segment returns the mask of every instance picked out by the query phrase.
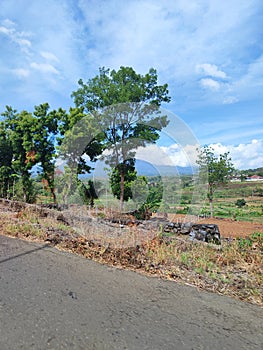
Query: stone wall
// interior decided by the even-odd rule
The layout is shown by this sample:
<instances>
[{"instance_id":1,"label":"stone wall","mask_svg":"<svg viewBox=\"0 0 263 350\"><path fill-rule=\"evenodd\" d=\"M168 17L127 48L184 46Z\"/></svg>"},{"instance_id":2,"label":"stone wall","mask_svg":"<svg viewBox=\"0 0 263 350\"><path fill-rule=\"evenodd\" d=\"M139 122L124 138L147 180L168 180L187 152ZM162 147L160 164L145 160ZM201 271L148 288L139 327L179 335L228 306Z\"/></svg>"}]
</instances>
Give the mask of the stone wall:
<instances>
[{"instance_id":1,"label":"stone wall","mask_svg":"<svg viewBox=\"0 0 263 350\"><path fill-rule=\"evenodd\" d=\"M214 224L199 224L187 222L188 223L177 223L169 222L164 228L164 232L170 233L174 234L189 235L191 240L195 240L194 239L209 243L212 242L210 243L220 244L220 232L218 226Z\"/></svg>"}]
</instances>

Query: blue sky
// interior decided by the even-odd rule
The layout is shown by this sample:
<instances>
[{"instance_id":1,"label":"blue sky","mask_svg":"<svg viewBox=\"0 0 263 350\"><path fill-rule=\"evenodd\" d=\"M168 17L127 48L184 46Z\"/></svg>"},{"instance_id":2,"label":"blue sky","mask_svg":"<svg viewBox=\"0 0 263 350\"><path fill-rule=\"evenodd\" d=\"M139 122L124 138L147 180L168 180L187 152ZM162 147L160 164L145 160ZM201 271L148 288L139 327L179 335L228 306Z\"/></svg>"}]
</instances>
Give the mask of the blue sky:
<instances>
[{"instance_id":1,"label":"blue sky","mask_svg":"<svg viewBox=\"0 0 263 350\"><path fill-rule=\"evenodd\" d=\"M98 68L102 66L112 69L117 69L121 66L131 66L138 72L144 74L152 67L157 68L160 84L168 82L172 102L164 107L179 117L192 132L201 145L209 144L219 153L229 151L236 166L241 169L263 167L263 0L231 0L227 1L205 0L192 1L178 0L157 1L153 0L44 0L36 0L29 2L25 0L1 0L0 13L0 112L4 111L7 104L19 110L32 110L35 105L47 102L54 108L62 107L66 109L74 105L70 95L77 87L77 81L81 78L85 81L98 73ZM162 149L180 165L185 164L176 151L175 145L162 145Z\"/></svg>"}]
</instances>

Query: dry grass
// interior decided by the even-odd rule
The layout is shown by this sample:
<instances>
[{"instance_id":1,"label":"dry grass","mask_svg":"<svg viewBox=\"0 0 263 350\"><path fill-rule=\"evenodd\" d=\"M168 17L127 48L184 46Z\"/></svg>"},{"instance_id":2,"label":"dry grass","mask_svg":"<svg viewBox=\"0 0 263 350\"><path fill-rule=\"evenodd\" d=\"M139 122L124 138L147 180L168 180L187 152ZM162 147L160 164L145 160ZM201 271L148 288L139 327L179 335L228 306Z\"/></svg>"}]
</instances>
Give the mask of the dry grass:
<instances>
[{"instance_id":1,"label":"dry grass","mask_svg":"<svg viewBox=\"0 0 263 350\"><path fill-rule=\"evenodd\" d=\"M215 246L197 242L192 242L182 237L168 237L159 232L146 232L135 227L127 228L121 228L117 225L111 225L91 217L87 222L76 223L74 228L61 220L34 212L29 209L23 209L17 212L2 212L0 218L1 233L25 239L47 241L61 249L68 250L103 263L126 268L196 286L203 289L235 297L248 302L263 306L263 233L258 233L246 238L235 239L231 241L223 240L221 246ZM66 220L72 220L67 213Z\"/></svg>"}]
</instances>

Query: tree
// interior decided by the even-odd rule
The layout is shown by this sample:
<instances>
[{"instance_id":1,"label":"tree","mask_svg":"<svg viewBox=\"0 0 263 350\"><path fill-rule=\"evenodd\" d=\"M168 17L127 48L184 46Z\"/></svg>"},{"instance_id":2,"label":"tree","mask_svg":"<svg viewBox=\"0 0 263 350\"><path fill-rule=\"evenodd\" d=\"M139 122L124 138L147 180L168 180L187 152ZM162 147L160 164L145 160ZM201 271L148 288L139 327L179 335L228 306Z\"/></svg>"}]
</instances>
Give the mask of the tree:
<instances>
[{"instance_id":1,"label":"tree","mask_svg":"<svg viewBox=\"0 0 263 350\"><path fill-rule=\"evenodd\" d=\"M82 107L84 112L88 113L100 110L105 107L121 103L138 102L136 103L145 102L160 106L162 102L170 102L170 98L168 95L168 84L157 85L157 72L155 69L151 68L148 73L144 76L137 73L130 67L122 67L118 71L106 69L104 67L99 69L99 75L98 75L91 79L85 84L81 78L79 81L80 88L71 94L75 104L78 108Z\"/></svg>"},{"instance_id":2,"label":"tree","mask_svg":"<svg viewBox=\"0 0 263 350\"><path fill-rule=\"evenodd\" d=\"M54 172L55 150L55 138L58 133L58 123L64 111L61 109L48 112L50 106L46 103L35 107L33 114L24 110L19 113L8 105L5 112L1 114L4 118L2 125L8 135L8 141L11 146L6 148L5 157L7 156L7 150L12 149L12 174L17 175L20 179L19 183L21 183L23 195L23 199L27 202L33 202L35 199L35 195L31 173L33 167L38 164L42 166L43 178L47 181L54 200L56 201L54 186Z\"/></svg>"},{"instance_id":3,"label":"tree","mask_svg":"<svg viewBox=\"0 0 263 350\"><path fill-rule=\"evenodd\" d=\"M62 136L59 140L59 144L58 148L59 154L59 158L66 161L67 167L66 175L67 181L65 182L63 191L65 200L67 196L70 196L74 190L74 187L78 181L78 175L88 173L92 170L91 166L86 163L87 156L91 162L95 162L97 158L103 151L103 146L102 141L104 138L104 133L98 131L99 129L98 120L96 120L92 114L85 114L82 107L78 108L70 108L69 113L64 115L61 123L59 129ZM80 186L83 190L85 188Z\"/></svg>"},{"instance_id":4,"label":"tree","mask_svg":"<svg viewBox=\"0 0 263 350\"><path fill-rule=\"evenodd\" d=\"M131 186L133 194L133 198L136 202L137 208L134 213L137 219L141 219L145 220L150 218L152 211L156 210L160 207L163 196L163 185L161 181L159 181L156 183L152 183L148 184L147 178L144 176L140 176L132 182Z\"/></svg>"},{"instance_id":5,"label":"tree","mask_svg":"<svg viewBox=\"0 0 263 350\"><path fill-rule=\"evenodd\" d=\"M96 192L94 184L92 180L89 180L87 184L82 183L84 182L79 181L79 187L78 187L80 195L85 204L90 205L91 208L95 207L94 206L94 200L98 198L98 196Z\"/></svg>"},{"instance_id":6,"label":"tree","mask_svg":"<svg viewBox=\"0 0 263 350\"><path fill-rule=\"evenodd\" d=\"M211 218L213 215L213 206L214 192L218 186L226 184L229 180L230 176L234 170L234 167L228 152L219 155L217 158L212 148L208 146L204 146L199 155L197 162L199 166L199 170L200 176L207 176L208 187L208 191L207 195L210 205L210 212Z\"/></svg>"},{"instance_id":7,"label":"tree","mask_svg":"<svg viewBox=\"0 0 263 350\"><path fill-rule=\"evenodd\" d=\"M32 130L34 135L33 140L34 144L35 160L41 164L43 171L43 177L47 182L53 198L54 203L56 203L56 199L54 179L55 165L55 156L56 158L55 149L55 139L59 132L59 124L65 115L65 111L61 109L48 112L49 108L49 104L45 103L35 107L34 115L36 120L36 124L34 130Z\"/></svg>"},{"instance_id":8,"label":"tree","mask_svg":"<svg viewBox=\"0 0 263 350\"><path fill-rule=\"evenodd\" d=\"M112 186L119 195L121 211L123 207L123 201L130 197L125 195L125 181L130 181L124 176L132 171L133 164L129 160L134 159L136 149L141 146L143 147L150 143L155 143L159 137L159 131L168 124L167 116L161 116L159 109L162 102L169 102L170 98L168 95L168 84L157 85L157 74L156 70L152 69L144 76L137 73L130 67L121 67L118 71L100 68L99 73L95 78L89 80L86 84L81 80L79 80L80 88L71 94L77 108L82 108L84 112L94 114L97 122L99 122L100 128L104 135L103 148L107 150L106 163L116 170L112 172L113 176L111 180ZM120 186L119 191L116 190L116 186ZM120 176L115 176L117 171ZM113 182L118 180L118 184Z\"/></svg>"},{"instance_id":9,"label":"tree","mask_svg":"<svg viewBox=\"0 0 263 350\"><path fill-rule=\"evenodd\" d=\"M112 191L114 196L125 201L133 197L133 194L131 186L132 182L136 179L137 175L137 173L135 169L135 163L134 159L129 159L120 163L113 169L111 174L110 177L110 183ZM122 182L124 187L123 189L123 193L121 193L122 189L122 188L121 184ZM123 174L123 182L121 178L121 174Z\"/></svg>"},{"instance_id":10,"label":"tree","mask_svg":"<svg viewBox=\"0 0 263 350\"><path fill-rule=\"evenodd\" d=\"M35 197L30 171L35 163L35 154L33 146L33 130L36 124L32 114L25 111L19 113L11 107L7 106L5 111L2 115L5 117L4 122L4 126L8 131L11 143L12 143L13 155L12 163L13 173L17 174L21 179L23 198L26 202L33 202Z\"/></svg>"},{"instance_id":11,"label":"tree","mask_svg":"<svg viewBox=\"0 0 263 350\"><path fill-rule=\"evenodd\" d=\"M1 123L0 126L0 194L4 197L8 197L8 192L13 181L12 174L12 170L13 172L12 166L13 150L11 141L7 131L4 127L4 123Z\"/></svg>"}]
</instances>

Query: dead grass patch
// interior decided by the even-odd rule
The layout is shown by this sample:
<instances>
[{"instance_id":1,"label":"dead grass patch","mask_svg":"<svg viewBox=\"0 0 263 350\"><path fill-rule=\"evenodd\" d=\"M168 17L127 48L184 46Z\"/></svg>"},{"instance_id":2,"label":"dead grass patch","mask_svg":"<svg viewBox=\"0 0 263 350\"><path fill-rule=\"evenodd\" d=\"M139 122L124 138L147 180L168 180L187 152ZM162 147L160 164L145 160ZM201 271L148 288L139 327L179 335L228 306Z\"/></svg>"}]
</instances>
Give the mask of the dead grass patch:
<instances>
[{"instance_id":1,"label":"dead grass patch","mask_svg":"<svg viewBox=\"0 0 263 350\"><path fill-rule=\"evenodd\" d=\"M168 237L160 232L147 232L134 227L121 229L118 225L112 226L94 218L73 227L64 222L53 217L48 217L22 209L18 212L2 212L0 218L0 225L1 233L25 239L44 241L63 250L69 251L100 262L124 268L129 268L144 273L192 285L202 289L231 296L252 303L263 306L263 233L258 232L246 238L237 238L230 240L223 240L220 247L198 242L192 242L183 237ZM71 219L65 215L66 219Z\"/></svg>"}]
</instances>

